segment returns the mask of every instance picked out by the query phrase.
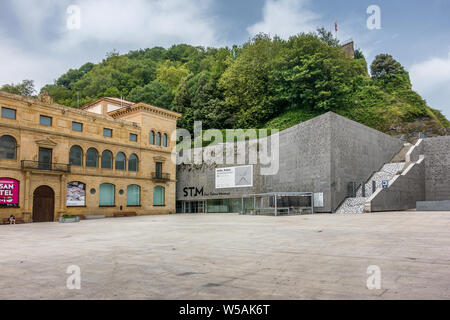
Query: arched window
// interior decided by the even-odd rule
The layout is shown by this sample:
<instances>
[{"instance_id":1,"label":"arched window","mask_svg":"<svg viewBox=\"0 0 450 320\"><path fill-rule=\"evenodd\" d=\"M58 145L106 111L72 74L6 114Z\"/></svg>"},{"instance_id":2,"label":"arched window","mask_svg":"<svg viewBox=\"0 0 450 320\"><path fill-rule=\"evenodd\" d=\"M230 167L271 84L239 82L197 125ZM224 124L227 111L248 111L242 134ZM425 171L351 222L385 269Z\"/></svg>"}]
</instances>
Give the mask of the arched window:
<instances>
[{"instance_id":1,"label":"arched window","mask_svg":"<svg viewBox=\"0 0 450 320\"><path fill-rule=\"evenodd\" d=\"M98 151L94 148L90 148L87 150L86 157L86 167L97 168L98 168Z\"/></svg>"},{"instance_id":2,"label":"arched window","mask_svg":"<svg viewBox=\"0 0 450 320\"><path fill-rule=\"evenodd\" d=\"M124 171L126 168L126 157L124 153L120 152L116 155L115 165L115 169L118 170Z\"/></svg>"},{"instance_id":3,"label":"arched window","mask_svg":"<svg viewBox=\"0 0 450 320\"><path fill-rule=\"evenodd\" d=\"M128 163L128 171L135 172L139 171L138 170L138 158L135 154L131 154L133 155L130 155Z\"/></svg>"},{"instance_id":4,"label":"arched window","mask_svg":"<svg viewBox=\"0 0 450 320\"><path fill-rule=\"evenodd\" d=\"M16 158L16 152L17 144L15 139L14 137L5 135L0 138L0 159L15 160Z\"/></svg>"},{"instance_id":5,"label":"arched window","mask_svg":"<svg viewBox=\"0 0 450 320\"><path fill-rule=\"evenodd\" d=\"M113 156L111 151L107 150L106 150L102 153L101 166L104 169L112 169L113 167Z\"/></svg>"},{"instance_id":6,"label":"arched window","mask_svg":"<svg viewBox=\"0 0 450 320\"><path fill-rule=\"evenodd\" d=\"M163 146L166 147L168 146L168 138L167 134L164 134L163 137Z\"/></svg>"},{"instance_id":7,"label":"arched window","mask_svg":"<svg viewBox=\"0 0 450 320\"><path fill-rule=\"evenodd\" d=\"M150 133L150 143L151 145L155 145L155 133L156 132L152 131Z\"/></svg>"},{"instance_id":8,"label":"arched window","mask_svg":"<svg viewBox=\"0 0 450 320\"><path fill-rule=\"evenodd\" d=\"M131 185L127 187L127 206L140 206L140 186L136 185Z\"/></svg>"},{"instance_id":9,"label":"arched window","mask_svg":"<svg viewBox=\"0 0 450 320\"><path fill-rule=\"evenodd\" d=\"M72 146L70 150L69 157L69 164L75 166L82 166L83 164L83 151L81 147L77 146Z\"/></svg>"},{"instance_id":10,"label":"arched window","mask_svg":"<svg viewBox=\"0 0 450 320\"><path fill-rule=\"evenodd\" d=\"M154 186L153 197L153 205L156 206L165 206L165 188L161 186L156 186L155 188Z\"/></svg>"},{"instance_id":11,"label":"arched window","mask_svg":"<svg viewBox=\"0 0 450 320\"><path fill-rule=\"evenodd\" d=\"M110 206L109 207L116 205L115 204L115 187L113 184L105 183L106 184L101 184L99 190L99 206L104 207Z\"/></svg>"},{"instance_id":12,"label":"arched window","mask_svg":"<svg viewBox=\"0 0 450 320\"><path fill-rule=\"evenodd\" d=\"M161 133L158 132L156 138L156 144L157 146L161 146Z\"/></svg>"}]
</instances>

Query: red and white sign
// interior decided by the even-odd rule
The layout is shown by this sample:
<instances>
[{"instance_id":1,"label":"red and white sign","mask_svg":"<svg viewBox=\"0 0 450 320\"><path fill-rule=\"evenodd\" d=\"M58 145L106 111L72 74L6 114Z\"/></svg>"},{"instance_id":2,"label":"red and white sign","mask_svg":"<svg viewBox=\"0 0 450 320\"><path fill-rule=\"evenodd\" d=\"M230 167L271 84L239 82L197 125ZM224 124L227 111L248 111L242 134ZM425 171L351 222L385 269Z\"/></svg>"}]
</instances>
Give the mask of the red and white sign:
<instances>
[{"instance_id":1,"label":"red and white sign","mask_svg":"<svg viewBox=\"0 0 450 320\"><path fill-rule=\"evenodd\" d=\"M6 178L0 178L0 207L18 207L19 205L20 182L14 179Z\"/></svg>"}]
</instances>

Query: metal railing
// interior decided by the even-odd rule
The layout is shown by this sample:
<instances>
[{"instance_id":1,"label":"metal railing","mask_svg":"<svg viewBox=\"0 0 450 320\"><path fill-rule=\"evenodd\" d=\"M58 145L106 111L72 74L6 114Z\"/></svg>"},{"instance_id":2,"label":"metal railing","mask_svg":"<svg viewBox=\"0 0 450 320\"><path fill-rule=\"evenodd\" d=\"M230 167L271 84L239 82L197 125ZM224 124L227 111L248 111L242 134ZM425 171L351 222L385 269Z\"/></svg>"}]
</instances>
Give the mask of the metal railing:
<instances>
[{"instance_id":1,"label":"metal railing","mask_svg":"<svg viewBox=\"0 0 450 320\"><path fill-rule=\"evenodd\" d=\"M70 172L71 170L71 165L69 164L52 163L35 161L23 160L22 162L21 160L21 165L22 169L44 170L44 171L65 172Z\"/></svg>"},{"instance_id":2,"label":"metal railing","mask_svg":"<svg viewBox=\"0 0 450 320\"><path fill-rule=\"evenodd\" d=\"M169 181L170 179L170 174L166 173L158 173L160 172L156 173L154 173L156 172L152 173L152 179L156 180L165 181Z\"/></svg>"}]
</instances>

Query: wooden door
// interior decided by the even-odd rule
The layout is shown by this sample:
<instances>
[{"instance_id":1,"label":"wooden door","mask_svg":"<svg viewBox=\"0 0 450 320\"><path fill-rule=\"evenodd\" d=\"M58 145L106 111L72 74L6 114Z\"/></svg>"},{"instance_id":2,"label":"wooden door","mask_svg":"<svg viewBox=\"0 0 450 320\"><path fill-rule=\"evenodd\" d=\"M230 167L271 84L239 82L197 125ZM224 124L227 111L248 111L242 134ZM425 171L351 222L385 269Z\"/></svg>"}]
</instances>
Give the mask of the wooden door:
<instances>
[{"instance_id":1,"label":"wooden door","mask_svg":"<svg viewBox=\"0 0 450 320\"><path fill-rule=\"evenodd\" d=\"M54 191L50 187L46 186L41 186L34 191L33 200L33 222L54 222L54 199L55 201Z\"/></svg>"}]
</instances>

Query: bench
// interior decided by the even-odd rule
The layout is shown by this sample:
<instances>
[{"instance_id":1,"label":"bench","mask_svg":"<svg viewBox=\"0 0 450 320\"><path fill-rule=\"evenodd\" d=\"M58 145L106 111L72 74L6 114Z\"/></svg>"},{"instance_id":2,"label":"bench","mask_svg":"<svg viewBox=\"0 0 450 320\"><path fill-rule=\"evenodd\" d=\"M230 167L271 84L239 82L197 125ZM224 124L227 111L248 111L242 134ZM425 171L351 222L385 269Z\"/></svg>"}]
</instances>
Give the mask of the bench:
<instances>
[{"instance_id":1,"label":"bench","mask_svg":"<svg viewBox=\"0 0 450 320\"><path fill-rule=\"evenodd\" d=\"M117 217L128 217L137 216L137 213L135 212L117 212L112 214L114 215L112 216Z\"/></svg>"},{"instance_id":2,"label":"bench","mask_svg":"<svg viewBox=\"0 0 450 320\"><path fill-rule=\"evenodd\" d=\"M24 219L22 218L16 218L15 221L16 219L16 224L21 224L25 223ZM2 220L2 224L10 224L9 219L10 218L3 218Z\"/></svg>"}]
</instances>

